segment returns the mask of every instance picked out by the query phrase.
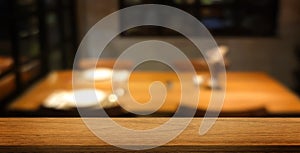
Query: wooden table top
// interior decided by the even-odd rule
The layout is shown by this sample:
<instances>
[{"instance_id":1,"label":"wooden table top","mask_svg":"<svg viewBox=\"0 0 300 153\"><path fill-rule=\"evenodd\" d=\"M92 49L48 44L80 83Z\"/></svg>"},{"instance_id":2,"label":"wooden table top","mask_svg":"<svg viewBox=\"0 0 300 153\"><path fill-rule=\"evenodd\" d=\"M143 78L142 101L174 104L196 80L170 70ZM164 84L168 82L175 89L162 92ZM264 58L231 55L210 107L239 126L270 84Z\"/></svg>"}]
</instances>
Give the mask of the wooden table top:
<instances>
[{"instance_id":1,"label":"wooden table top","mask_svg":"<svg viewBox=\"0 0 300 153\"><path fill-rule=\"evenodd\" d=\"M300 101L298 97L288 89L265 73L255 72L227 72L227 84L225 100L222 111L240 111L264 107L268 112L277 114L288 113L300 113ZM12 103L9 107L10 110L38 110L45 98L55 91L60 90L72 90L72 71L58 71L50 74L46 78L39 82ZM164 104L160 109L160 111L168 111L174 112L177 108L180 96L180 86L177 77L174 73L166 72L138 72L138 71L131 74L130 79L130 89L131 93L136 100L142 103L147 102L150 98L148 91L149 85L154 81L160 81L165 82L169 81L174 82L170 91L169 90ZM201 86L200 91L200 102L198 105L198 109L206 110L210 98L211 90ZM96 88L109 92L111 91L111 85L110 81L104 81L95 83ZM82 88L91 87L92 83L82 82ZM130 108L130 109L143 111L146 108Z\"/></svg>"},{"instance_id":2,"label":"wooden table top","mask_svg":"<svg viewBox=\"0 0 300 153\"><path fill-rule=\"evenodd\" d=\"M213 127L203 136L198 135L199 126L203 118L194 118L186 129L178 137L161 147L154 149L154 151L195 151L199 152L204 151L208 152L233 151L277 151L291 151L298 152L300 145L300 118L219 118ZM125 151L109 145L99 139L88 129L80 118L0 118L0 150L7 152L12 151L37 151L35 152L43 151L54 152L63 150L72 152L81 151ZM113 118L117 123L132 129L147 129L156 127L164 122L169 118ZM110 132L111 137L118 137L120 136ZM153 138L148 138L152 140Z\"/></svg>"}]
</instances>

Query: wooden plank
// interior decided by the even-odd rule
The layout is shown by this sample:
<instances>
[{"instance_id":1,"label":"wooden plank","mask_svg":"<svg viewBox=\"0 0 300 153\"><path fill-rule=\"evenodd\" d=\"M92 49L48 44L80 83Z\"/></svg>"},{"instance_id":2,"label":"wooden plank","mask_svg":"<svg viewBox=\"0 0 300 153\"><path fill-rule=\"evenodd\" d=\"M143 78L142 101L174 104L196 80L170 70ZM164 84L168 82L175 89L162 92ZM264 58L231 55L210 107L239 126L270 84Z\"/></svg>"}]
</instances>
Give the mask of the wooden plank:
<instances>
[{"instance_id":1,"label":"wooden plank","mask_svg":"<svg viewBox=\"0 0 300 153\"><path fill-rule=\"evenodd\" d=\"M169 146L167 147L163 146L152 149L146 150L141 150L137 151L133 150L126 150L111 146L81 146L77 145L75 146L12 146L14 147L8 146L0 146L0 151L3 152L23 152L21 153L31 152L29 153L36 152L40 153L43 152L49 153L58 152L73 152L71 153L80 152L85 152L83 153L90 152L112 152L116 153L123 152L136 152L145 153L160 152L164 153L169 152L193 152L202 153L211 152L215 153L226 152L230 153L235 152L249 152L253 153L260 152L270 152L274 153L279 152L279 153L284 152L290 152L294 153L299 152L299 146L199 146L201 147L187 146L182 147L180 146Z\"/></svg>"},{"instance_id":2,"label":"wooden plank","mask_svg":"<svg viewBox=\"0 0 300 153\"><path fill-rule=\"evenodd\" d=\"M300 143L300 118L219 118L215 124L208 133L203 136L198 135L199 125L203 118L194 118L186 130L173 140L165 145L151 151L207 151L211 152L216 151L299 151ZM126 151L107 144L92 134L84 124L80 118L0 118L0 150L11 151L27 151L59 151ZM167 118L114 118L115 121L123 126L133 129L147 129L156 127L167 120ZM108 133L113 137L120 137L112 133Z\"/></svg>"}]
</instances>

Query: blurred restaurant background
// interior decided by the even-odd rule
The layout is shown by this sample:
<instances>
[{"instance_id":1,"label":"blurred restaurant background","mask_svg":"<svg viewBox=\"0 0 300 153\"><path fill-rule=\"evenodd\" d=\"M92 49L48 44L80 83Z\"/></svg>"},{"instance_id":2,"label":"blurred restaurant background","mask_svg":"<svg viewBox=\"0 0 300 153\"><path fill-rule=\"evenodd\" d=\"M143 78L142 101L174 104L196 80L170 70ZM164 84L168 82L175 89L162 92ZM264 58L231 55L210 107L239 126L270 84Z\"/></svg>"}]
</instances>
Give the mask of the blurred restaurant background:
<instances>
[{"instance_id":1,"label":"blurred restaurant background","mask_svg":"<svg viewBox=\"0 0 300 153\"><path fill-rule=\"evenodd\" d=\"M141 4L161 4L175 7L190 13L205 25L214 37L218 45L225 50L224 58L229 80L228 92L233 92L232 96L228 93L228 101L225 106L223 116L244 117L257 116L261 117L272 116L300 116L300 102L298 97L300 93L300 0L164 0L34 0L0 0L0 16L1 20L0 31L0 100L1 116L64 116L71 117L76 116L76 110L48 108L42 104L45 99L60 90L70 90L72 87L66 87L64 83L72 83L68 73L73 67L79 70L86 70L95 63L95 59L90 59L85 55L78 55L83 60L77 65L73 65L75 55L80 42L91 27L104 17L120 9ZM141 26L125 31L113 39L105 49L102 56L104 63L97 65L101 67L112 68L115 59L127 48L136 43L147 40L161 40L169 43L180 49L188 56L199 73L208 73L208 68L197 48L186 38L180 34L170 29L154 26ZM154 81L159 77L150 77L155 74L160 75L171 71L169 67L161 63L151 61L142 64L136 69L142 71L140 75L149 80ZM134 116L127 113L119 113L120 109L111 109L112 116ZM250 103L226 105L230 101L239 101L243 103L244 99ZM155 12L150 14L141 13L142 19L155 15ZM117 27L121 27L125 24L120 16ZM246 82L241 89L235 85L242 81ZM279 112L270 115L267 109ZM202 110L198 110L198 116L203 116ZM167 79L166 84L172 86L172 82ZM101 89L108 89L105 85L99 85ZM269 114L261 114L261 108ZM247 93L236 93L239 91L247 91ZM165 22L171 22L174 20L170 19ZM141 77L135 80L142 81ZM268 103L265 108L263 103ZM235 111L230 112L231 108Z\"/></svg>"}]
</instances>

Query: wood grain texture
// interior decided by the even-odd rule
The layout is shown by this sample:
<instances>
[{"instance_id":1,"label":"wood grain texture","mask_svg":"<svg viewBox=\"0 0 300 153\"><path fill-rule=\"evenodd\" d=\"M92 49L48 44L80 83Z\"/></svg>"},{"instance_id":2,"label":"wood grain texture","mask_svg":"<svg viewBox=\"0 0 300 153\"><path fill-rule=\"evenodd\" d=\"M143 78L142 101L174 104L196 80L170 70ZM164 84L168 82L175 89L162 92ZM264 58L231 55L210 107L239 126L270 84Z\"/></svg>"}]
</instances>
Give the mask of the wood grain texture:
<instances>
[{"instance_id":1,"label":"wood grain texture","mask_svg":"<svg viewBox=\"0 0 300 153\"><path fill-rule=\"evenodd\" d=\"M264 73L254 72L227 72L227 84L225 100L222 111L229 112L253 110L257 108L264 108L269 112L275 114L296 113L300 113L300 101L298 97L288 89L281 84ZM172 87L168 92L165 102L160 109L160 111L173 112L177 109L180 99L180 84L176 75L177 74L166 72L135 72L131 74L130 81L130 90L133 97L139 102L144 103L150 99L150 96L148 92L149 86L153 81L160 81L164 83L169 82L173 82ZM72 90L72 71L59 71L51 73L48 77L41 81L13 102L9 107L10 110L38 110L44 99L52 93L59 90ZM210 99L211 90L202 86L200 89L200 98L198 108L202 110L206 110ZM110 81L95 82L95 87L108 93L111 92L111 86ZM86 81L78 82L80 88L88 88L93 87L93 83ZM136 110L145 111L146 108L133 107L129 109ZM203 76L210 78L204 72ZM125 100L123 103L127 103Z\"/></svg>"},{"instance_id":2,"label":"wood grain texture","mask_svg":"<svg viewBox=\"0 0 300 153\"><path fill-rule=\"evenodd\" d=\"M203 118L194 118L185 131L176 138L165 145L151 151L207 151L211 152L216 151L289 151L300 151L300 118L219 118L215 124L205 136L198 136L199 125ZM0 150L13 151L33 151L82 151L127 151L109 145L99 139L91 133L80 118L0 118ZM155 127L166 121L168 118L113 118L118 123L131 129L146 129ZM107 133L112 137L120 137L112 133Z\"/></svg>"}]
</instances>

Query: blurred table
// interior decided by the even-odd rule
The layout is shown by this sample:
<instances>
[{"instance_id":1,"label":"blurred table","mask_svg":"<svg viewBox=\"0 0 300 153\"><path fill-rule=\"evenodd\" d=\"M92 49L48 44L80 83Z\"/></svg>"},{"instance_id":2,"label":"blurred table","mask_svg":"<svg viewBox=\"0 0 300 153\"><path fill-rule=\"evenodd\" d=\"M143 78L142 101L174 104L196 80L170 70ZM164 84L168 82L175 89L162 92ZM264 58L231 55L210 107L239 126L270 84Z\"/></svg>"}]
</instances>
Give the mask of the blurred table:
<instances>
[{"instance_id":1,"label":"blurred table","mask_svg":"<svg viewBox=\"0 0 300 153\"><path fill-rule=\"evenodd\" d=\"M227 84L225 101L223 106L222 111L226 112L245 111L261 108L265 108L270 114L287 114L300 113L300 101L298 97L287 88L264 73L256 72L227 72ZM141 72L137 71L132 73L130 77L130 90L133 97L139 102L144 103L150 99L150 96L148 92L149 86L153 81L172 82L172 87L168 92L165 102L159 110L163 112L175 112L177 108L180 99L180 85L176 74L169 72ZM10 104L8 108L10 110L22 110L31 111L38 110L46 97L55 91L60 90L72 90L72 71L58 71L50 74L44 79L39 82ZM197 109L206 110L210 99L211 89L204 87L200 87L200 101ZM96 88L109 92L111 91L111 81L102 81L95 84ZM137 111L146 111L148 108L141 108L133 107L129 109ZM82 82L82 88L89 87L91 83L86 83ZM203 76L208 76L207 74L203 74Z\"/></svg>"}]
</instances>

